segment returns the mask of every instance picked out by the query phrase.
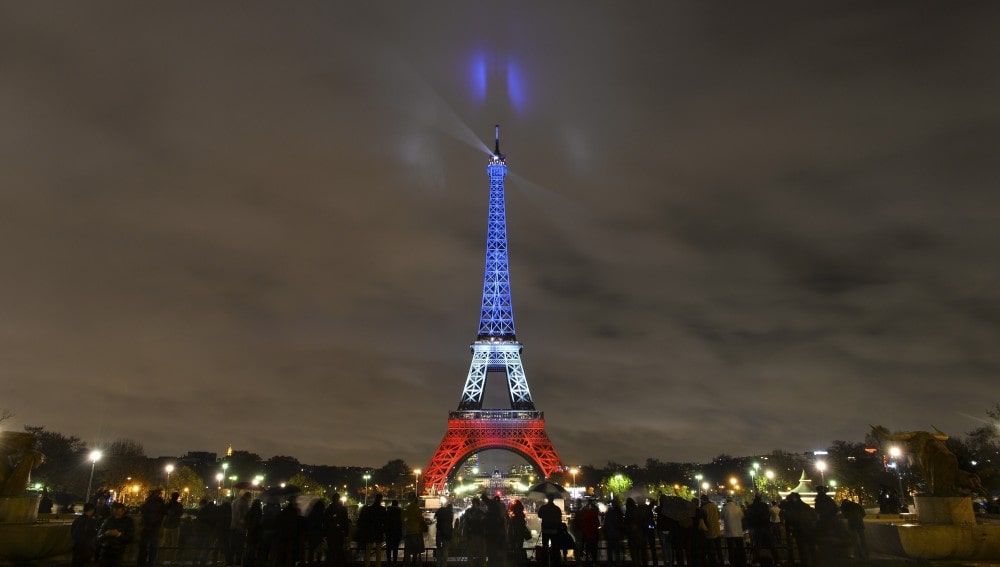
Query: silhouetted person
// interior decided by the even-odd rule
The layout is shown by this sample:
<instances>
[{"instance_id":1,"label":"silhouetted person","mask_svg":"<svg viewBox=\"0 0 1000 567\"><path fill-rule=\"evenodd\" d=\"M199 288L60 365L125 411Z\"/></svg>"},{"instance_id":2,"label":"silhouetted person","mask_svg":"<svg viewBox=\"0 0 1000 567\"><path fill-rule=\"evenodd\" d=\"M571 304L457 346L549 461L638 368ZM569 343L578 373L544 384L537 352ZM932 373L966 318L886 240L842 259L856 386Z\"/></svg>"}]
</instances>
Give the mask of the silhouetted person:
<instances>
[{"instance_id":1,"label":"silhouetted person","mask_svg":"<svg viewBox=\"0 0 1000 567\"><path fill-rule=\"evenodd\" d=\"M776 563L779 559L771 526L771 514L770 507L762 499L758 493L748 508L746 515L746 520L751 536L751 541L753 548L753 560L759 563L761 556L761 551L766 549L771 560Z\"/></svg>"},{"instance_id":2,"label":"silhouetted person","mask_svg":"<svg viewBox=\"0 0 1000 567\"><path fill-rule=\"evenodd\" d=\"M699 525L699 530L703 531L704 543L704 549L709 565L716 566L720 566L724 563L722 555L722 537L720 526L720 515L718 506L706 495L701 495L702 524Z\"/></svg>"},{"instance_id":3,"label":"silhouetted person","mask_svg":"<svg viewBox=\"0 0 1000 567\"><path fill-rule=\"evenodd\" d=\"M230 521L229 527L230 531L227 550L227 565L237 565L243 563L243 557L246 544L246 534L247 530L246 521L246 516L249 511L252 495L248 492L244 492L232 505Z\"/></svg>"},{"instance_id":4,"label":"silhouetted person","mask_svg":"<svg viewBox=\"0 0 1000 567\"><path fill-rule=\"evenodd\" d=\"M99 560L97 564L101 567L121 567L126 547L135 538L135 528L133 519L127 515L124 504L116 502L110 506L111 514L102 524L98 531Z\"/></svg>"},{"instance_id":5,"label":"silhouetted person","mask_svg":"<svg viewBox=\"0 0 1000 567\"><path fill-rule=\"evenodd\" d=\"M524 548L524 542L531 540L531 533L529 527L528 529L523 503L519 500L515 500L511 505L509 511L509 516L507 528L507 545L512 561L511 567L524 567L527 563L527 555ZM446 567L440 561L438 567Z\"/></svg>"},{"instance_id":6,"label":"silhouetted person","mask_svg":"<svg viewBox=\"0 0 1000 567\"><path fill-rule=\"evenodd\" d=\"M404 565L418 566L421 562L421 556L424 550L424 531L428 529L420 509L418 497L414 494L408 499L410 500L403 512L402 517L405 537L404 546Z\"/></svg>"},{"instance_id":7,"label":"silhouetted person","mask_svg":"<svg viewBox=\"0 0 1000 567\"><path fill-rule=\"evenodd\" d=\"M466 544L469 567L481 567L485 562L484 526L486 513L485 506L478 497L474 497L469 507L464 513L462 519L462 534Z\"/></svg>"},{"instance_id":8,"label":"silhouetted person","mask_svg":"<svg viewBox=\"0 0 1000 567\"><path fill-rule=\"evenodd\" d=\"M541 540L543 559L547 565L553 567L558 565L560 556L558 539L562 525L562 511L554 502L555 496L550 494L546 496L547 502L538 508L537 515L541 523Z\"/></svg>"},{"instance_id":9,"label":"silhouetted person","mask_svg":"<svg viewBox=\"0 0 1000 567\"><path fill-rule=\"evenodd\" d=\"M638 567L643 564L644 555L643 550L644 531L645 530L638 506L633 498L627 498L625 502L624 521L625 530L630 558L633 567Z\"/></svg>"},{"instance_id":10,"label":"silhouetted person","mask_svg":"<svg viewBox=\"0 0 1000 567\"><path fill-rule=\"evenodd\" d=\"M392 500L390 504L386 509L385 520L386 562L393 564L398 562L398 555L399 549L403 536L403 512L399 504L398 500Z\"/></svg>"},{"instance_id":11,"label":"silhouetted person","mask_svg":"<svg viewBox=\"0 0 1000 567\"><path fill-rule=\"evenodd\" d=\"M340 495L336 493L332 497L331 504L326 508L324 526L326 532L327 548L326 563L328 567L343 567L347 561L345 548L346 547L351 525L347 511L340 499Z\"/></svg>"},{"instance_id":12,"label":"silhouetted person","mask_svg":"<svg viewBox=\"0 0 1000 567\"><path fill-rule=\"evenodd\" d=\"M624 516L617 499L613 499L608 504L607 510L604 515L604 522L603 524L607 550L607 563L608 567L622 567L623 563L624 550L623 541L625 534Z\"/></svg>"},{"instance_id":13,"label":"silhouetted person","mask_svg":"<svg viewBox=\"0 0 1000 567\"><path fill-rule=\"evenodd\" d=\"M723 524L723 537L725 538L727 555L730 566L746 567L747 563L746 553L744 545L744 531L743 527L744 513L741 507L734 502L732 498L727 498L721 513Z\"/></svg>"},{"instance_id":14,"label":"silhouetted person","mask_svg":"<svg viewBox=\"0 0 1000 567\"><path fill-rule=\"evenodd\" d=\"M165 559L172 561L176 560L178 556L178 550L180 543L180 524L183 514L183 504L179 501L180 493L175 491L171 493L170 499L165 505L164 516L161 530L162 532L162 542L161 547L165 549L160 555Z\"/></svg>"},{"instance_id":15,"label":"silhouetted person","mask_svg":"<svg viewBox=\"0 0 1000 567\"><path fill-rule=\"evenodd\" d=\"M157 564L157 553L160 536L160 531L166 510L166 505L162 497L162 491L157 488L149 491L147 498L139 508L140 520L140 527L138 540L137 563L138 567L145 567Z\"/></svg>"},{"instance_id":16,"label":"silhouetted person","mask_svg":"<svg viewBox=\"0 0 1000 567\"><path fill-rule=\"evenodd\" d=\"M244 519L244 523L246 527L246 536L243 557L243 567L256 567L261 564L260 558L261 548L261 539L263 508L261 500L255 498L251 503Z\"/></svg>"},{"instance_id":17,"label":"silhouetted person","mask_svg":"<svg viewBox=\"0 0 1000 567\"><path fill-rule=\"evenodd\" d=\"M645 498L637 502L637 506L642 524L642 561L643 565L647 565L648 559L654 567L658 564L657 549L657 538L653 508Z\"/></svg>"},{"instance_id":18,"label":"silhouetted person","mask_svg":"<svg viewBox=\"0 0 1000 567\"><path fill-rule=\"evenodd\" d=\"M98 523L94 516L95 512L95 505L89 502L84 505L82 514L74 520L71 526L72 552L72 567L81 567L88 564L93 557L97 546L97 539Z\"/></svg>"},{"instance_id":19,"label":"silhouetted person","mask_svg":"<svg viewBox=\"0 0 1000 567\"><path fill-rule=\"evenodd\" d=\"M363 550L365 567L369 566L371 558L374 554L374 563L376 567L380 567L382 559L381 545L385 538L386 509L382 504L382 497L381 493L375 493L373 504L364 506L359 514L358 523L358 537L359 545Z\"/></svg>"},{"instance_id":20,"label":"silhouetted person","mask_svg":"<svg viewBox=\"0 0 1000 567\"><path fill-rule=\"evenodd\" d=\"M869 557L865 535L864 517L866 513L864 508L861 505L850 500L844 499L841 503L840 508L842 516L844 517L853 536L854 558L863 561L868 561Z\"/></svg>"},{"instance_id":21,"label":"silhouetted person","mask_svg":"<svg viewBox=\"0 0 1000 567\"><path fill-rule=\"evenodd\" d=\"M47 489L43 489L41 498L39 502L39 506L38 511L39 514L51 514L53 509L54 503L50 497Z\"/></svg>"},{"instance_id":22,"label":"silhouetted person","mask_svg":"<svg viewBox=\"0 0 1000 567\"><path fill-rule=\"evenodd\" d=\"M273 555L271 562L276 567L293 567L299 559L301 549L299 545L300 539L300 516L293 498L290 497L278 514L276 520L276 531L272 547Z\"/></svg>"},{"instance_id":23,"label":"silhouetted person","mask_svg":"<svg viewBox=\"0 0 1000 567\"><path fill-rule=\"evenodd\" d=\"M595 565L598 557L600 530L600 516L596 505L591 498L578 512L575 517L575 522L579 535L579 546L582 551L582 558L577 558L577 560L582 560L589 565Z\"/></svg>"},{"instance_id":24,"label":"silhouetted person","mask_svg":"<svg viewBox=\"0 0 1000 567\"><path fill-rule=\"evenodd\" d=\"M797 550L800 564L804 566L813 565L815 561L815 528L817 517L815 510L803 502L799 494L792 492L786 497L785 520L794 541L789 541L789 560L791 561L791 551L793 547Z\"/></svg>"},{"instance_id":25,"label":"silhouetted person","mask_svg":"<svg viewBox=\"0 0 1000 567\"><path fill-rule=\"evenodd\" d=\"M324 520L326 507L322 500L317 500L310 509L306 518L305 524L305 561L310 564L315 563L319 563L322 555L322 544L325 534Z\"/></svg>"}]
</instances>

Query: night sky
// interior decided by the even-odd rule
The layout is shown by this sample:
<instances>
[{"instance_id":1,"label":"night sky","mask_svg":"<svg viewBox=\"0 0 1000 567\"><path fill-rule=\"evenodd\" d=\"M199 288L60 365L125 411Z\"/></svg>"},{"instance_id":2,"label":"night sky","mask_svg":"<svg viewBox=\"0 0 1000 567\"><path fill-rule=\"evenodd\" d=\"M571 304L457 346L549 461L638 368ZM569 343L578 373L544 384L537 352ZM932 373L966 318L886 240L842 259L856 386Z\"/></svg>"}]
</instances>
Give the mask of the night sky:
<instances>
[{"instance_id":1,"label":"night sky","mask_svg":"<svg viewBox=\"0 0 1000 567\"><path fill-rule=\"evenodd\" d=\"M306 463L378 466L396 457L424 467L444 435L448 411L456 410L478 325L488 204L487 151L499 121L509 171L506 186L514 313L528 381L554 444L566 464L644 463L645 459L704 462L719 455L822 449L835 440L861 441L871 424L965 435L1000 398L1000 186L1000 33L1000 7L995 3L670 3L328 3L277 4L5 4L0 13L0 405L16 414L3 426L41 425L99 446L124 436L140 441L150 456L234 449L295 457Z\"/></svg>"}]
</instances>

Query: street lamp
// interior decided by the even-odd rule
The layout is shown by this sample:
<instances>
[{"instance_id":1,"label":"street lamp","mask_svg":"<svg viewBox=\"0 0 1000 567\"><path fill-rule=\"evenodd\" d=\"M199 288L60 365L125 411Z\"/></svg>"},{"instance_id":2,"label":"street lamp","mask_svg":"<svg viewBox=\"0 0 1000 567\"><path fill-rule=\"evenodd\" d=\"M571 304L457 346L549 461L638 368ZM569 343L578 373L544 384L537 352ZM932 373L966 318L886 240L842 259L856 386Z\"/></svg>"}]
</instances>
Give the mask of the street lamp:
<instances>
[{"instance_id":1,"label":"street lamp","mask_svg":"<svg viewBox=\"0 0 1000 567\"><path fill-rule=\"evenodd\" d=\"M575 488L576 485L576 475L577 475L579 471L577 468L573 467L568 471L571 473L573 480L573 484Z\"/></svg>"},{"instance_id":2,"label":"street lamp","mask_svg":"<svg viewBox=\"0 0 1000 567\"><path fill-rule=\"evenodd\" d=\"M702 474L701 475L700 473L695 475L696 485L696 490L701 484L702 479L704 478Z\"/></svg>"},{"instance_id":3,"label":"street lamp","mask_svg":"<svg viewBox=\"0 0 1000 567\"><path fill-rule=\"evenodd\" d=\"M224 474L220 472L216 475L217 485L217 493L219 497L221 497L222 483L224 478Z\"/></svg>"},{"instance_id":4,"label":"street lamp","mask_svg":"<svg viewBox=\"0 0 1000 567\"><path fill-rule=\"evenodd\" d=\"M419 494L419 477L421 473L421 469L414 469L415 481L414 489L415 495Z\"/></svg>"},{"instance_id":5,"label":"street lamp","mask_svg":"<svg viewBox=\"0 0 1000 567\"><path fill-rule=\"evenodd\" d=\"M166 488L167 492L169 492L169 488L170 476L174 469L175 468L173 464L167 464L165 468L166 474Z\"/></svg>"},{"instance_id":6,"label":"street lamp","mask_svg":"<svg viewBox=\"0 0 1000 567\"><path fill-rule=\"evenodd\" d=\"M901 504L905 505L905 501L901 473L901 469L899 465L899 460L902 453L901 449L897 446L893 446L888 450L894 461L891 466L896 469L899 486Z\"/></svg>"},{"instance_id":7,"label":"street lamp","mask_svg":"<svg viewBox=\"0 0 1000 567\"><path fill-rule=\"evenodd\" d=\"M89 502L90 495L96 462L100 460L102 456L101 451L95 450L90 453L89 458L92 463L92 468L88 485L85 501Z\"/></svg>"},{"instance_id":8,"label":"street lamp","mask_svg":"<svg viewBox=\"0 0 1000 567\"><path fill-rule=\"evenodd\" d=\"M826 462L823 460L817 460L816 465L817 470L821 473L821 484L825 486L825 478Z\"/></svg>"},{"instance_id":9,"label":"street lamp","mask_svg":"<svg viewBox=\"0 0 1000 567\"><path fill-rule=\"evenodd\" d=\"M371 479L371 475L368 473L363 474L363 478L365 482L365 505L368 505L368 495L369 491L368 488L369 480Z\"/></svg>"}]
</instances>

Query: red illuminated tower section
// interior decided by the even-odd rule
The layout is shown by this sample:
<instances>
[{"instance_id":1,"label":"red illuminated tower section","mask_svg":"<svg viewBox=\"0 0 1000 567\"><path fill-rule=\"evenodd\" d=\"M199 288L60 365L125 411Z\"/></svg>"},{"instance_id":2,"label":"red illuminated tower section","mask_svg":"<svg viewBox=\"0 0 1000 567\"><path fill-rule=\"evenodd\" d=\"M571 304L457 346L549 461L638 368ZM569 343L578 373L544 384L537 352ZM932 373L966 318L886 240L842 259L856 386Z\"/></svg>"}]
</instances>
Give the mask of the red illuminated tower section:
<instances>
[{"instance_id":1,"label":"red illuminated tower section","mask_svg":"<svg viewBox=\"0 0 1000 567\"><path fill-rule=\"evenodd\" d=\"M556 450L545 432L544 415L535 409L521 360L522 345L516 340L511 297L506 228L504 184L507 168L504 155L499 152L499 125L496 131L496 146L487 166L490 183L490 194L483 296L479 329L476 341L471 345L472 361L457 411L450 412L447 431L424 474L424 488L428 491L442 491L450 477L469 456L488 449L510 450L532 463L546 478L563 467ZM483 394L489 373L505 373L509 396L510 409L483 409Z\"/></svg>"}]
</instances>

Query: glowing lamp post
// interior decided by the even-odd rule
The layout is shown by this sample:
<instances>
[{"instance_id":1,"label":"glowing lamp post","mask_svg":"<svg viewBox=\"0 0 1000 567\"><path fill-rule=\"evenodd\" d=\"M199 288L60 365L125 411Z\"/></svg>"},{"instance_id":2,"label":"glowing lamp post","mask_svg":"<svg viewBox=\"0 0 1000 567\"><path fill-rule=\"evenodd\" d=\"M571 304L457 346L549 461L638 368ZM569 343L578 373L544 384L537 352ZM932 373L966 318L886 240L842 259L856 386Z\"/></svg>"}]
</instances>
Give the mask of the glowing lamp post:
<instances>
[{"instance_id":1,"label":"glowing lamp post","mask_svg":"<svg viewBox=\"0 0 1000 567\"><path fill-rule=\"evenodd\" d=\"M370 474L367 473L363 475L363 478L365 482L365 505L368 505L368 497L369 489L368 491L369 482L371 478Z\"/></svg>"},{"instance_id":2,"label":"glowing lamp post","mask_svg":"<svg viewBox=\"0 0 1000 567\"><path fill-rule=\"evenodd\" d=\"M904 494L901 473L901 469L899 465L899 460L902 454L902 452L900 448L896 446L892 446L889 450L890 455L893 459L892 467L896 469L899 486L900 497L901 501L904 501Z\"/></svg>"},{"instance_id":3,"label":"glowing lamp post","mask_svg":"<svg viewBox=\"0 0 1000 567\"><path fill-rule=\"evenodd\" d=\"M701 475L700 473L695 475L696 485L695 489L697 490L700 485L701 487L702 479L704 478L702 474Z\"/></svg>"},{"instance_id":4,"label":"glowing lamp post","mask_svg":"<svg viewBox=\"0 0 1000 567\"><path fill-rule=\"evenodd\" d=\"M824 460L818 460L815 465L817 469L821 475L821 484L825 486L825 472L827 465Z\"/></svg>"},{"instance_id":5,"label":"glowing lamp post","mask_svg":"<svg viewBox=\"0 0 1000 567\"><path fill-rule=\"evenodd\" d=\"M419 477L421 473L421 469L414 469L415 481L414 489L415 494L419 494L420 493L419 486Z\"/></svg>"},{"instance_id":6,"label":"glowing lamp post","mask_svg":"<svg viewBox=\"0 0 1000 567\"><path fill-rule=\"evenodd\" d=\"M88 485L85 501L89 503L89 499L92 487L92 484L96 462L100 460L102 456L101 451L95 450L90 453L89 458L92 463L92 468Z\"/></svg>"},{"instance_id":7,"label":"glowing lamp post","mask_svg":"<svg viewBox=\"0 0 1000 567\"><path fill-rule=\"evenodd\" d=\"M173 464L169 464L165 466L166 476L166 489L169 493L170 485L170 477L175 468Z\"/></svg>"}]
</instances>

